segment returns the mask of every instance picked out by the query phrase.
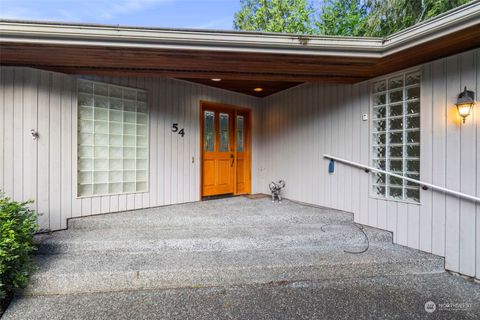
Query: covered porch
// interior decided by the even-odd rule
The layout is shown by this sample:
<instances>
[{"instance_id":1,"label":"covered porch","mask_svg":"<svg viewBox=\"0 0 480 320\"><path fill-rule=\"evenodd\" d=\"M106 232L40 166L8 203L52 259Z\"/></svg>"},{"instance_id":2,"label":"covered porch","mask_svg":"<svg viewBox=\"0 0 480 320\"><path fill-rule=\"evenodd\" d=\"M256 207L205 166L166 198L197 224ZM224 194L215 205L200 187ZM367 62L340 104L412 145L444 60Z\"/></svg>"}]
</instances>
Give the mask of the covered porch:
<instances>
[{"instance_id":1,"label":"covered porch","mask_svg":"<svg viewBox=\"0 0 480 320\"><path fill-rule=\"evenodd\" d=\"M479 206L471 201L400 182L394 183L352 167L338 164L333 175L328 173L328 162L322 155L328 154L367 165L382 165L387 161L386 148L402 147L390 150L401 174L417 176L426 181L478 197L480 140L478 136L479 112L474 112L463 125L455 109L455 101L464 87L479 92L480 3L473 2L449 13L383 39L304 36L253 33L155 29L113 26L45 23L23 21L0 21L1 62L0 133L4 151L0 157L1 189L15 200L33 199L43 231L55 231L89 222L110 224L110 216L91 217L76 223L79 217L120 212L118 216L139 214L134 223L156 223L135 210L157 210L167 217L175 204L184 204L183 209L214 206L212 202L202 203L204 145L203 102L250 111L250 161L248 194L267 194L269 181L281 179L286 181L284 196L288 199L350 213L349 220L392 233L394 243L425 252L409 251L424 257L434 254L445 258L445 268L473 278L480 274ZM130 123L122 114L121 128L109 122L118 110L110 110L114 100L135 101L135 110L120 110L136 114ZM106 106L97 119L95 100L82 100L82 95L96 96L95 85L108 89ZM226 211L223 223L235 220L226 213L250 214L241 210L244 205L253 210L252 204L236 203ZM263 242L219 242L219 246L237 245L270 246L270 239ZM279 210L294 221L299 218L277 206L263 212L268 216ZM386 141L386 123L397 135L388 137L400 139L390 145ZM92 83L92 93L79 88L81 81ZM284 240L272 244L291 246L296 241ZM121 97L110 95L113 87L120 88ZM111 133L122 137L120 145L109 137ZM94 233L78 233L79 237L95 237ZM389 244L392 254L403 248ZM341 231L333 244L343 243ZM122 230L121 219L111 224ZM111 156L122 147L121 157ZM349 240L359 232L353 227ZM134 98L125 98L127 92L134 92ZM395 114L394 107L399 105L402 113ZM95 128L96 121L109 124ZM80 264L80 259L65 264ZM325 235L315 229L316 237ZM247 223L255 227L255 219Z\"/></svg>"}]
</instances>

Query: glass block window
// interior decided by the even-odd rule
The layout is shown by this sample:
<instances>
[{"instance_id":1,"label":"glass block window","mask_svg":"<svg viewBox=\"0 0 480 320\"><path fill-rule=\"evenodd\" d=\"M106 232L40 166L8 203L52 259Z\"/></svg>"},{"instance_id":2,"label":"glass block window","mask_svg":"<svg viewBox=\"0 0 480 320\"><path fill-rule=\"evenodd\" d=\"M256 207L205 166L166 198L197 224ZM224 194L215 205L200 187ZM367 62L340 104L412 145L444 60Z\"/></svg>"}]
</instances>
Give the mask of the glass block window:
<instances>
[{"instance_id":1,"label":"glass block window","mask_svg":"<svg viewBox=\"0 0 480 320\"><path fill-rule=\"evenodd\" d=\"M419 180L420 174L420 72L411 72L375 82L372 89L372 113L371 134L372 148L371 152L372 166L392 173ZM420 202L420 189L419 185L398 178L376 173L373 177L373 195L393 199Z\"/></svg>"},{"instance_id":2,"label":"glass block window","mask_svg":"<svg viewBox=\"0 0 480 320\"><path fill-rule=\"evenodd\" d=\"M82 197L115 194L142 192L148 191L148 120L147 93L141 90L85 80L78 80L78 196Z\"/></svg>"}]
</instances>

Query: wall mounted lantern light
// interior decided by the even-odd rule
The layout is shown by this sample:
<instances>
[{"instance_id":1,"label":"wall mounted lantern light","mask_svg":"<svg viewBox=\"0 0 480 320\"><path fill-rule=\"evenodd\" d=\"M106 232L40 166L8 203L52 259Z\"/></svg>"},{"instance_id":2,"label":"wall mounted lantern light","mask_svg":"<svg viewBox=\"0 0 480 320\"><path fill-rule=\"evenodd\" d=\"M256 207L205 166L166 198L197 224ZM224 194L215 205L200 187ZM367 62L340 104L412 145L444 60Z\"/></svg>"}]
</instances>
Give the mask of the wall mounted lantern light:
<instances>
[{"instance_id":1,"label":"wall mounted lantern light","mask_svg":"<svg viewBox=\"0 0 480 320\"><path fill-rule=\"evenodd\" d=\"M458 113L463 120L463 123L465 123L465 119L470 115L475 102L474 97L475 99L475 93L472 91L467 90L467 87L465 87L464 91L459 94L456 105Z\"/></svg>"}]
</instances>

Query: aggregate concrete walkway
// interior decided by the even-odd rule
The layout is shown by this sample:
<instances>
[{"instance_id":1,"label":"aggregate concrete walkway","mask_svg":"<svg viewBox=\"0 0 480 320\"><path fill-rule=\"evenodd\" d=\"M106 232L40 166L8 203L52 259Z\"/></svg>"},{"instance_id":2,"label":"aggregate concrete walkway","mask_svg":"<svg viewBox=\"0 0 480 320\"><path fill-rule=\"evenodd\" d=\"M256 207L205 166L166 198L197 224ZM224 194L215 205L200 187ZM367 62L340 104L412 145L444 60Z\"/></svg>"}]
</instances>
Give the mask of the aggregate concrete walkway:
<instances>
[{"instance_id":1,"label":"aggregate concrete walkway","mask_svg":"<svg viewBox=\"0 0 480 320\"><path fill-rule=\"evenodd\" d=\"M252 200L242 197L232 198L69 220L69 230L36 237L40 247L36 260L40 268L33 276L30 285L14 300L5 314L4 319L361 319L366 318L405 319L409 318L456 319L478 319L480 315L480 285L445 273L442 258L393 244L390 233L367 227L362 228L370 240L370 248L363 254L346 253L363 251L366 247L365 237L360 229L353 225L351 213L300 205L285 200L282 204L273 204L267 199ZM437 304L434 313L425 312L425 303L430 300Z\"/></svg>"}]
</instances>

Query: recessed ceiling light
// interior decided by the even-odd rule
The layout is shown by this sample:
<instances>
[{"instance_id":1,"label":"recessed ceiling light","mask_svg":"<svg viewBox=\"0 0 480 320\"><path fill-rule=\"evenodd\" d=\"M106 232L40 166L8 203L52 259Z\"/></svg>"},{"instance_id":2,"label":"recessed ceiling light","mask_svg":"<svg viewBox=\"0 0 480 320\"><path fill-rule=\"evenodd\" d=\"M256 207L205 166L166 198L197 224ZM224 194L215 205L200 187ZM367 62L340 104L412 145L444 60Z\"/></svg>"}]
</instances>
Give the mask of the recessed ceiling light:
<instances>
[{"instance_id":1,"label":"recessed ceiling light","mask_svg":"<svg viewBox=\"0 0 480 320\"><path fill-rule=\"evenodd\" d=\"M253 89L255 90L253 91L258 92L262 92L263 90L263 88L258 87Z\"/></svg>"},{"instance_id":2,"label":"recessed ceiling light","mask_svg":"<svg viewBox=\"0 0 480 320\"><path fill-rule=\"evenodd\" d=\"M219 82L223 80L219 78L212 78L211 80L215 82Z\"/></svg>"}]
</instances>

